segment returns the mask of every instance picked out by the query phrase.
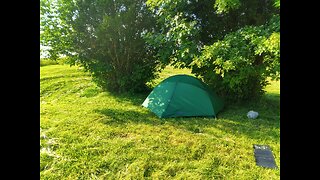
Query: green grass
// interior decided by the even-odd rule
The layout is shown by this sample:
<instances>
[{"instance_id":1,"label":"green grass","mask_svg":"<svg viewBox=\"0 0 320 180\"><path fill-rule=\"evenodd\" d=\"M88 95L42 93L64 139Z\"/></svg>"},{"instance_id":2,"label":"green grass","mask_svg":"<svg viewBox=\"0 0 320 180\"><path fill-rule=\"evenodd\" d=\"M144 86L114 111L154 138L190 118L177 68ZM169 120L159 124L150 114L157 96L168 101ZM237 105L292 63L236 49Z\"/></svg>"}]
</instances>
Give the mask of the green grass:
<instances>
[{"instance_id":1,"label":"green grass","mask_svg":"<svg viewBox=\"0 0 320 180\"><path fill-rule=\"evenodd\" d=\"M55 65L60 64L56 61L45 59L41 59L40 62L40 67L45 66L51 65Z\"/></svg>"},{"instance_id":2,"label":"green grass","mask_svg":"<svg viewBox=\"0 0 320 180\"><path fill-rule=\"evenodd\" d=\"M273 82L266 88L267 94L258 102L252 102L241 105L228 106L218 115L218 119L206 118L180 118L160 119L140 105L148 94L116 96L102 91L91 81L91 77L79 67L70 67L66 65L51 65L40 67L40 179L47 179L280 179L280 129L279 82ZM270 146L274 154L278 169L269 169L256 166L253 151L253 144L266 144ZM189 70L175 70L169 66L161 75L158 81L173 74L181 73L190 74ZM250 110L258 111L260 115L256 120L247 119L246 113Z\"/></svg>"}]
</instances>

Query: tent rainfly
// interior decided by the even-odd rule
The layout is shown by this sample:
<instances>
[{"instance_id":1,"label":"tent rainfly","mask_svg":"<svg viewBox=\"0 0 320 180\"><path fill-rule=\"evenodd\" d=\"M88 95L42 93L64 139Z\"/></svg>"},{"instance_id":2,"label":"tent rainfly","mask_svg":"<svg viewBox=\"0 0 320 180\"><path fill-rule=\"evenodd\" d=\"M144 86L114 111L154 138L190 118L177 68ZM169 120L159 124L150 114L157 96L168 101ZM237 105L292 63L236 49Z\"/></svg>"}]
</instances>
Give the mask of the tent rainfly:
<instances>
[{"instance_id":1,"label":"tent rainfly","mask_svg":"<svg viewBox=\"0 0 320 180\"><path fill-rule=\"evenodd\" d=\"M208 86L200 80L192 76L182 74L178 75L172 76L164 80L155 87L145 100L142 105L147 108L154 113L160 118L175 117L205 116L216 117L218 112L222 110L224 103L220 97L218 97L214 91L210 90Z\"/></svg>"}]
</instances>

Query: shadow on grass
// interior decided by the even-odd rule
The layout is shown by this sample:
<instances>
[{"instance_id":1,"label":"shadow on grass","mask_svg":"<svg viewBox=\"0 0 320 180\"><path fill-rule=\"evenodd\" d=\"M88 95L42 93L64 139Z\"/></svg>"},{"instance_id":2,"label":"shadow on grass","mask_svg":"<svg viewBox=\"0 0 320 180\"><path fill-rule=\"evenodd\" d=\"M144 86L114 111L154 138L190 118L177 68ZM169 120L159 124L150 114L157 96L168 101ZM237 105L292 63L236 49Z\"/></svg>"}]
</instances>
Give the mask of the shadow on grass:
<instances>
[{"instance_id":1,"label":"shadow on grass","mask_svg":"<svg viewBox=\"0 0 320 180\"><path fill-rule=\"evenodd\" d=\"M243 134L253 139L258 139L265 140L267 139L272 140L279 141L280 135L280 103L279 94L269 93L266 94L259 100L246 103L227 106L219 115L219 119L217 124L220 129L226 132ZM259 116L255 119L249 119L247 116L247 112L251 110L258 112Z\"/></svg>"},{"instance_id":2,"label":"shadow on grass","mask_svg":"<svg viewBox=\"0 0 320 180\"><path fill-rule=\"evenodd\" d=\"M146 97L148 96L151 91L152 90L147 90L147 91L140 93L132 94L134 93L124 93L120 94L111 92L108 92L106 95L108 99L110 96L118 102L121 103L128 104L128 103L135 106L141 106Z\"/></svg>"},{"instance_id":3,"label":"shadow on grass","mask_svg":"<svg viewBox=\"0 0 320 180\"><path fill-rule=\"evenodd\" d=\"M181 130L188 131L192 133L207 133L209 135L217 131L212 131L212 129L217 129L227 133L243 135L256 140L266 140L279 141L280 135L280 111L279 94L268 94L260 100L256 102L251 102L244 104L226 106L218 115L218 119L203 117L194 117L166 118L160 119L150 111L138 110L108 109L98 109L94 112L104 115L102 122L110 126L124 127L128 124L144 124L152 126L158 126L169 125ZM124 101L130 101L135 106L139 106L142 108L141 104L145 98L143 94L132 96L124 95L115 97L121 102ZM259 112L259 117L256 119L248 119L246 115L249 110L253 110Z\"/></svg>"},{"instance_id":4,"label":"shadow on grass","mask_svg":"<svg viewBox=\"0 0 320 180\"><path fill-rule=\"evenodd\" d=\"M52 76L40 78L40 82L47 81L51 81L57 79L61 79L63 80L71 78L83 77L87 77L82 74L78 73L76 74L75 72L74 74L68 75L62 75Z\"/></svg>"},{"instance_id":5,"label":"shadow on grass","mask_svg":"<svg viewBox=\"0 0 320 180\"><path fill-rule=\"evenodd\" d=\"M163 124L163 123L162 119L158 119L157 117L151 117L154 116L150 113L144 113L132 110L126 110L106 109L99 109L94 111L105 116L101 121L107 125L116 126L121 126L125 125L129 123L143 124L154 125L158 125Z\"/></svg>"}]
</instances>

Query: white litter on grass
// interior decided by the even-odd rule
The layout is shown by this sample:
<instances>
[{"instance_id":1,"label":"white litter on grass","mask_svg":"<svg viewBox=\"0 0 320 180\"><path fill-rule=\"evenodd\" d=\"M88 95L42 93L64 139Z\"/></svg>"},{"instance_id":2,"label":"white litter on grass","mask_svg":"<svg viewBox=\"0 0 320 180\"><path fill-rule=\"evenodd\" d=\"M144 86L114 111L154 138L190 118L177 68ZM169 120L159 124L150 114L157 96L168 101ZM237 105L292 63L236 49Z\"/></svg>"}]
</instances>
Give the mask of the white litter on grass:
<instances>
[{"instance_id":1,"label":"white litter on grass","mask_svg":"<svg viewBox=\"0 0 320 180\"><path fill-rule=\"evenodd\" d=\"M247 114L247 117L251 119L254 119L258 117L259 113L251 110L251 112L250 110Z\"/></svg>"},{"instance_id":2,"label":"white litter on grass","mask_svg":"<svg viewBox=\"0 0 320 180\"><path fill-rule=\"evenodd\" d=\"M44 147L46 148L41 148L40 151L40 155L42 153L47 155L50 156L54 157L55 158L60 158L60 156L58 155L48 147Z\"/></svg>"},{"instance_id":3,"label":"white litter on grass","mask_svg":"<svg viewBox=\"0 0 320 180\"><path fill-rule=\"evenodd\" d=\"M44 134L40 136L40 138L45 139L48 137Z\"/></svg>"},{"instance_id":4,"label":"white litter on grass","mask_svg":"<svg viewBox=\"0 0 320 180\"><path fill-rule=\"evenodd\" d=\"M59 143L55 140L58 138L52 138L48 140L47 143L50 147L50 145L55 145Z\"/></svg>"}]
</instances>

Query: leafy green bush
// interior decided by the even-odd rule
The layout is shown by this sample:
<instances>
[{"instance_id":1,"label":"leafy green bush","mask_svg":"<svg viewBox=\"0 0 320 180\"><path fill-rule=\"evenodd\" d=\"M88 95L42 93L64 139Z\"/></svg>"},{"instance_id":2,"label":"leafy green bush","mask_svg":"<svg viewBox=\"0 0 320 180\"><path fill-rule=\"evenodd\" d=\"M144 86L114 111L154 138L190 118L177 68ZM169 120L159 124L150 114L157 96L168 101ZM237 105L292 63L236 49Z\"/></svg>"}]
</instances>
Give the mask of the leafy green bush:
<instances>
[{"instance_id":1,"label":"leafy green bush","mask_svg":"<svg viewBox=\"0 0 320 180\"><path fill-rule=\"evenodd\" d=\"M229 34L222 40L216 42L211 45L204 47L200 56L196 57L192 64L192 72L199 76L222 96L227 100L236 101L248 100L258 98L264 93L263 89L267 84L267 77L271 77L274 79L280 78L280 20L278 15L275 15L267 24L260 26L247 26Z\"/></svg>"},{"instance_id":2,"label":"leafy green bush","mask_svg":"<svg viewBox=\"0 0 320 180\"><path fill-rule=\"evenodd\" d=\"M146 45L143 35L154 29L155 23L152 16L146 6L144 0L126 1L128 0L106 1L101 1L77 0L73 1L67 0L41 0L41 42L43 46L51 46L49 53L51 59L56 59L64 55L68 57L67 62L73 65L78 64L91 73L95 82L104 89L107 89L114 92L138 92L146 89L146 83L154 78L157 72L157 61L154 60L154 49Z\"/></svg>"},{"instance_id":3,"label":"leafy green bush","mask_svg":"<svg viewBox=\"0 0 320 180\"><path fill-rule=\"evenodd\" d=\"M106 1L98 3L93 3L88 1L84 2L79 1L77 10L80 12L76 22L71 24L78 33L75 42L75 46L82 51L79 55L76 60L88 70L92 73L94 81L103 88L113 92L138 92L146 90L146 82L155 78L157 63L153 58L154 52L150 47L146 45L143 35L154 28L154 20L150 13L146 8L143 0L131 1ZM91 17L98 21L90 21ZM88 33L87 26L91 29ZM101 8L101 6L111 8Z\"/></svg>"},{"instance_id":4,"label":"leafy green bush","mask_svg":"<svg viewBox=\"0 0 320 180\"><path fill-rule=\"evenodd\" d=\"M279 9L273 6L274 1L240 0L206 0L202 1L190 0L186 1L176 0L147 0L146 3L148 7L153 13L157 21L158 28L146 34L147 42L157 50L157 58L163 63L173 65L174 67L185 68L185 67L190 68L190 65L195 57L201 55L201 49L206 45L211 45L219 40L221 40L228 34L246 26L259 26L264 24L275 14L279 14Z\"/></svg>"}]
</instances>

